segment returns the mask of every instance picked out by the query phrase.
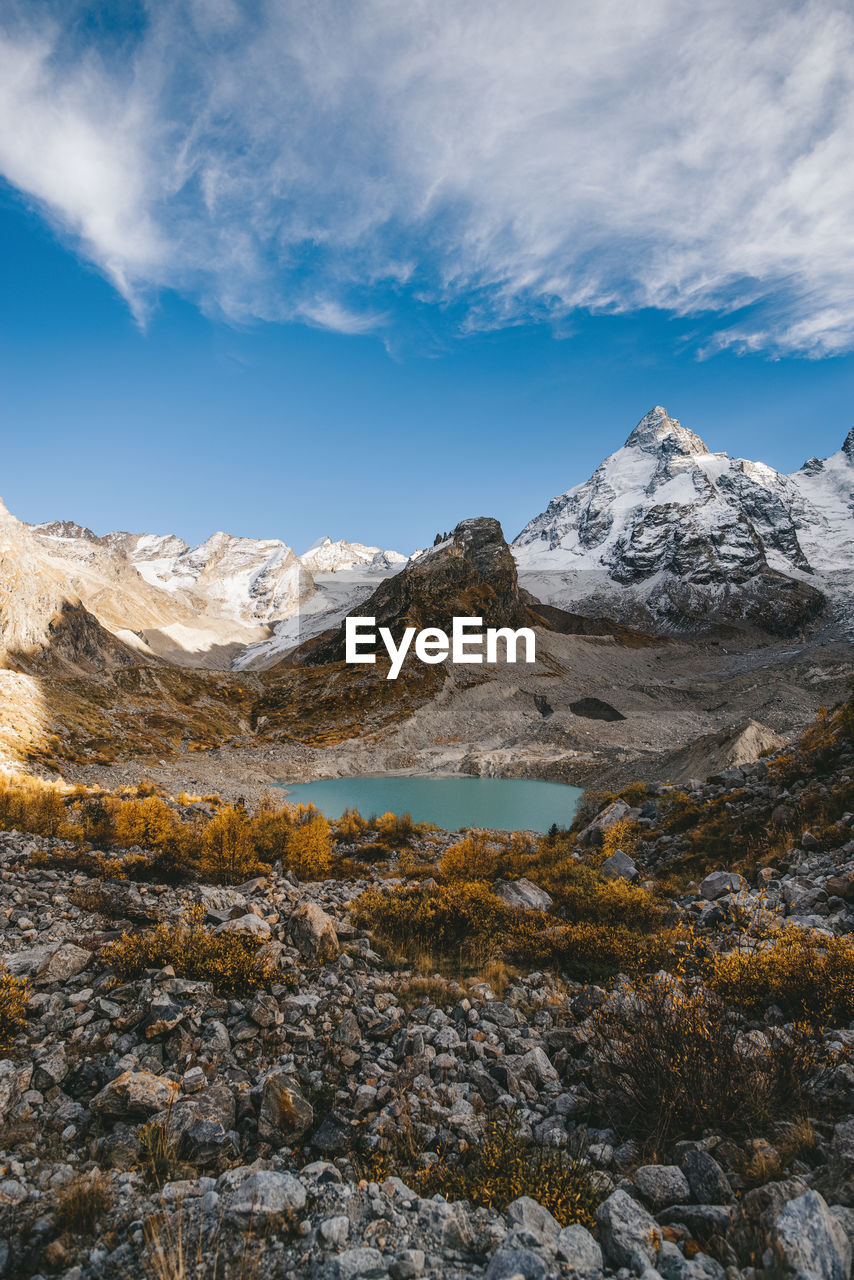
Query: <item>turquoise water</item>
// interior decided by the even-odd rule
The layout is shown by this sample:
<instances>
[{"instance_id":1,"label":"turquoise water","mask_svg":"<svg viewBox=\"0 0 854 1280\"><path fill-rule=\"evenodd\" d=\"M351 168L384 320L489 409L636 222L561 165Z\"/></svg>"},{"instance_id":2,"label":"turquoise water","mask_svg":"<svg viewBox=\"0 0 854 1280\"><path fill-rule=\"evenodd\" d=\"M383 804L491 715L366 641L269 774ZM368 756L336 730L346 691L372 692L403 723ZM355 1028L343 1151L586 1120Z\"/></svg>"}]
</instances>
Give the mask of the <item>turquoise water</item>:
<instances>
[{"instance_id":1,"label":"turquoise water","mask_svg":"<svg viewBox=\"0 0 854 1280\"><path fill-rule=\"evenodd\" d=\"M340 817L346 808L355 808L365 817L390 811L397 814L410 813L415 822L430 822L443 829L454 830L464 827L478 827L509 830L547 831L552 824L569 825L582 793L580 788L560 783L519 779L461 777L363 776L321 780L305 784L285 784L288 802L312 804L331 821Z\"/></svg>"}]
</instances>

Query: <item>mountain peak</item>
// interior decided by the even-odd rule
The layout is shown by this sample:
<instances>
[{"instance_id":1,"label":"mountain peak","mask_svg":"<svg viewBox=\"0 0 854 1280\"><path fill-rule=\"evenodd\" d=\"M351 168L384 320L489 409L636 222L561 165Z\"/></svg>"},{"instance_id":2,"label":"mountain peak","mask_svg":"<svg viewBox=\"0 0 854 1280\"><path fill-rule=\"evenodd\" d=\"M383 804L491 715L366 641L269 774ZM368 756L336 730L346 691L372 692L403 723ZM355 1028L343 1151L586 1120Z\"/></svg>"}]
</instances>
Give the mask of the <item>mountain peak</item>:
<instances>
[{"instance_id":1,"label":"mountain peak","mask_svg":"<svg viewBox=\"0 0 854 1280\"><path fill-rule=\"evenodd\" d=\"M672 453L693 454L708 454L709 450L703 441L691 431L681 426L678 420L670 417L663 406L656 405L639 422L626 441L625 448L637 448L645 452L657 453L665 449Z\"/></svg>"},{"instance_id":2,"label":"mountain peak","mask_svg":"<svg viewBox=\"0 0 854 1280\"><path fill-rule=\"evenodd\" d=\"M854 427L852 427L848 433L842 446L842 450L851 461L854 462Z\"/></svg>"}]
</instances>

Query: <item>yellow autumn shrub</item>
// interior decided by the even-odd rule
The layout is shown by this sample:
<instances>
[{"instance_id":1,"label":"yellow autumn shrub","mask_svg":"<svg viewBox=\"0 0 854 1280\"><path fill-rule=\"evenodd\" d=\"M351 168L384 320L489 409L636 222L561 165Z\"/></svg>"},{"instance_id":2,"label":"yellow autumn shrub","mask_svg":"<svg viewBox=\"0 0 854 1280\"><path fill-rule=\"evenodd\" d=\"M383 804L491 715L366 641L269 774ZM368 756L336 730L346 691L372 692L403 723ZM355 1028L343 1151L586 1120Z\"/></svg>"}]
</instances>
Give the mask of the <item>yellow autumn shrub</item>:
<instances>
[{"instance_id":1,"label":"yellow autumn shrub","mask_svg":"<svg viewBox=\"0 0 854 1280\"><path fill-rule=\"evenodd\" d=\"M332 850L332 837L330 824L322 814L314 812L311 816L294 826L288 838L286 860L288 866L301 880L319 880L324 878L330 873Z\"/></svg>"},{"instance_id":2,"label":"yellow autumn shrub","mask_svg":"<svg viewBox=\"0 0 854 1280\"><path fill-rule=\"evenodd\" d=\"M596 1208L601 1199L589 1166L582 1156L568 1150L539 1145L526 1138L514 1115L489 1118L482 1141L472 1145L459 1162L443 1160L426 1167L415 1160L411 1142L391 1144L389 1151L372 1153L367 1162L355 1161L360 1173L372 1180L379 1180L392 1175L398 1175L424 1198L440 1195L450 1202L464 1200L476 1207L484 1207L502 1211L521 1196L528 1196L550 1211L561 1225L578 1223L594 1229Z\"/></svg>"},{"instance_id":3,"label":"yellow autumn shrub","mask_svg":"<svg viewBox=\"0 0 854 1280\"><path fill-rule=\"evenodd\" d=\"M710 1129L736 1134L762 1133L778 1118L789 1118L803 1109L815 1078L829 1062L826 1046L802 1028L770 1028L745 1051L742 1029L721 995L701 984L690 984L668 974L639 978L621 989L594 1015L589 1050L591 1058L591 1087L598 1106L621 1136L637 1139L650 1157L662 1153L674 1140L691 1137Z\"/></svg>"},{"instance_id":4,"label":"yellow autumn shrub","mask_svg":"<svg viewBox=\"0 0 854 1280\"><path fill-rule=\"evenodd\" d=\"M774 939L749 950L738 950L713 959L708 977L709 984L723 999L752 1014L759 1013L768 1002L778 1004L788 1017L844 1027L854 1019L854 942L848 937L831 937L789 926Z\"/></svg>"},{"instance_id":5,"label":"yellow autumn shrub","mask_svg":"<svg viewBox=\"0 0 854 1280\"><path fill-rule=\"evenodd\" d=\"M634 854L644 830L638 823L621 818L604 832L601 850L601 860L603 861L620 850L631 858Z\"/></svg>"},{"instance_id":6,"label":"yellow autumn shrub","mask_svg":"<svg viewBox=\"0 0 854 1280\"><path fill-rule=\"evenodd\" d=\"M114 839L119 845L126 846L136 845L148 849L176 849L181 843L182 825L175 811L165 800L154 794L140 799L132 799L122 802L114 817Z\"/></svg>"},{"instance_id":7,"label":"yellow autumn shrub","mask_svg":"<svg viewBox=\"0 0 854 1280\"><path fill-rule=\"evenodd\" d=\"M0 1054L9 1054L16 1036L26 1027L26 1015L29 990L27 981L10 973L4 964L0 964Z\"/></svg>"},{"instance_id":8,"label":"yellow autumn shrub","mask_svg":"<svg viewBox=\"0 0 854 1280\"><path fill-rule=\"evenodd\" d=\"M371 887L356 902L351 911L355 923L372 931L379 940L396 947L426 951L440 955L454 954L462 951L480 953L483 947L500 948L500 929L512 914L507 905L481 882L461 881L433 888L403 886L387 891Z\"/></svg>"},{"instance_id":9,"label":"yellow autumn shrub","mask_svg":"<svg viewBox=\"0 0 854 1280\"><path fill-rule=\"evenodd\" d=\"M481 832L476 832L465 837L446 851L439 863L439 870L444 880L451 881L494 881L501 873L504 856L503 848L490 840Z\"/></svg>"},{"instance_id":10,"label":"yellow autumn shrub","mask_svg":"<svg viewBox=\"0 0 854 1280\"><path fill-rule=\"evenodd\" d=\"M123 981L140 976L147 968L161 968L171 964L178 977L212 982L219 994L244 995L273 981L286 982L290 980L268 959L258 959L258 940L240 934L215 932L204 925L204 908L197 904L186 911L177 924L161 924L152 930L124 934L101 949L101 960Z\"/></svg>"},{"instance_id":11,"label":"yellow autumn shrub","mask_svg":"<svg viewBox=\"0 0 854 1280\"><path fill-rule=\"evenodd\" d=\"M258 860L251 825L243 807L230 804L224 806L208 821L203 830L199 863L202 879L218 884L238 884L264 873L264 868Z\"/></svg>"}]
</instances>

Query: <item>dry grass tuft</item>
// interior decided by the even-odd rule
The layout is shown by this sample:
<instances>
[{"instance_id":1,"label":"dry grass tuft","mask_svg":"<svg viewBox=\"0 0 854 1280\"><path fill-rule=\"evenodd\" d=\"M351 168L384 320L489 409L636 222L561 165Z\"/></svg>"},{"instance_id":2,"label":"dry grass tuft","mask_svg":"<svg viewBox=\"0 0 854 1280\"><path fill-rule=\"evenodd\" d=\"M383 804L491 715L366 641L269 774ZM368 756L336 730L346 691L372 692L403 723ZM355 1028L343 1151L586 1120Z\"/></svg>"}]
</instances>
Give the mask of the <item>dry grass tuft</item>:
<instances>
[{"instance_id":1,"label":"dry grass tuft","mask_svg":"<svg viewBox=\"0 0 854 1280\"><path fill-rule=\"evenodd\" d=\"M109 1180L97 1169L90 1173L76 1175L62 1188L57 1207L57 1222L61 1230L79 1235L90 1236L94 1233L102 1216L108 1211L112 1198Z\"/></svg>"}]
</instances>

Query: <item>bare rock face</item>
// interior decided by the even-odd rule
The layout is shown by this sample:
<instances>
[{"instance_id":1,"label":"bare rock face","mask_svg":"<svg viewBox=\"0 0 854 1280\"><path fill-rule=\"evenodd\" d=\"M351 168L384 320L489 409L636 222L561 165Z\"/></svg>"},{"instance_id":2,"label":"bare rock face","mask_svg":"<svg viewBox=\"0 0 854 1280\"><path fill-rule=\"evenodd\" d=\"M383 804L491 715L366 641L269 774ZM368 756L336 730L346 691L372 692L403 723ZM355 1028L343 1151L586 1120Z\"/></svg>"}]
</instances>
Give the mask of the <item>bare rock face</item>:
<instances>
[{"instance_id":1,"label":"bare rock face","mask_svg":"<svg viewBox=\"0 0 854 1280\"><path fill-rule=\"evenodd\" d=\"M320 963L330 962L338 957L340 950L337 933L332 918L314 902L304 902L296 910L290 919L290 933L294 945L304 957Z\"/></svg>"}]
</instances>

